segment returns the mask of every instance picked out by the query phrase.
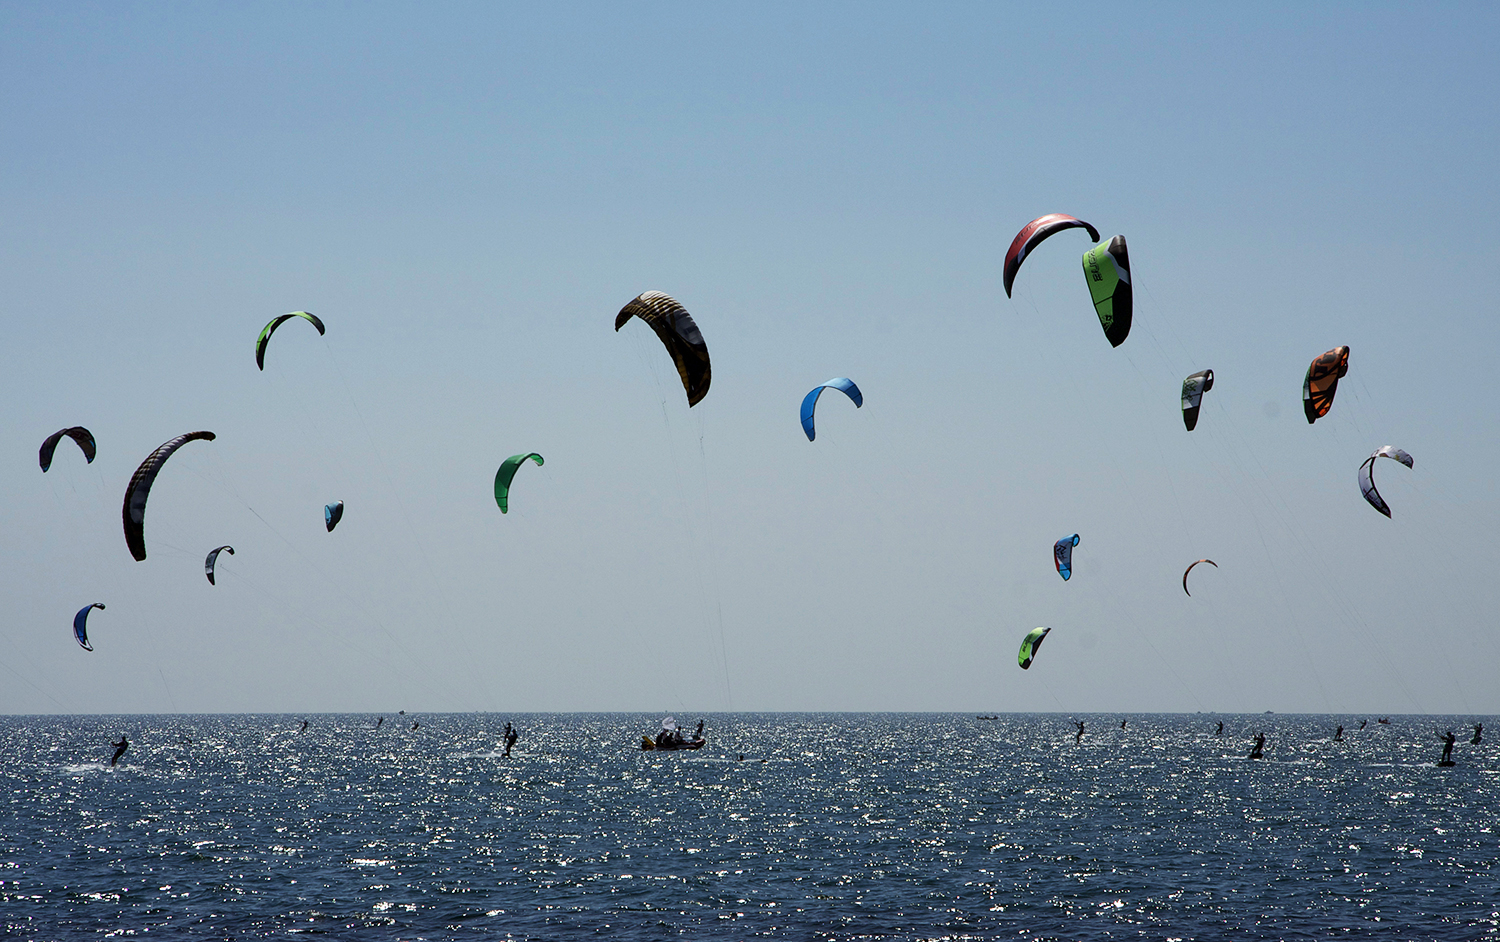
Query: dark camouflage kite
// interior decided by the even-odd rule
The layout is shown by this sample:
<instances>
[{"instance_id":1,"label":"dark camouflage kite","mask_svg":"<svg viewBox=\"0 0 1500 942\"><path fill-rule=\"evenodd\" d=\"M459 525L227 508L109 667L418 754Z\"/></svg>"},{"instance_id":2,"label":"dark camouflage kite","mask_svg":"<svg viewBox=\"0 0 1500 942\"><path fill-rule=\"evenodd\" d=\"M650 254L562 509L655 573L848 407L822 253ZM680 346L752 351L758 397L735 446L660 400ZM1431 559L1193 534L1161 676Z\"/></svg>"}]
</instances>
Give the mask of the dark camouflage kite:
<instances>
[{"instance_id":1,"label":"dark camouflage kite","mask_svg":"<svg viewBox=\"0 0 1500 942\"><path fill-rule=\"evenodd\" d=\"M690 407L701 401L708 391L711 380L711 364L706 344L694 320L679 302L659 291L647 291L637 297L620 310L615 321L615 331L619 330L633 316L638 317L651 326L667 349L680 375Z\"/></svg>"},{"instance_id":2,"label":"dark camouflage kite","mask_svg":"<svg viewBox=\"0 0 1500 942\"><path fill-rule=\"evenodd\" d=\"M132 477L125 493L122 511L125 539L134 559L143 562L147 556L144 540L143 527L146 504L154 481L166 460L180 447L190 441L199 440L213 441L216 437L211 431L198 431L173 438L159 447L141 463Z\"/></svg>"}]
</instances>

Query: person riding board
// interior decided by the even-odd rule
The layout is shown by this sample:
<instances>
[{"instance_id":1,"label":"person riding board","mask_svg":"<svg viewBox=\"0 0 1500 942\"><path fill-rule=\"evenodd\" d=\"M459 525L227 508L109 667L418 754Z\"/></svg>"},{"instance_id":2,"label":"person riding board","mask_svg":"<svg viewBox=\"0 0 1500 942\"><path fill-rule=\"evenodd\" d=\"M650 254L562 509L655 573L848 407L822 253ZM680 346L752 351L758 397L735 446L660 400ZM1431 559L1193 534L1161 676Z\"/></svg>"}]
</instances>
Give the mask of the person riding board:
<instances>
[{"instance_id":1,"label":"person riding board","mask_svg":"<svg viewBox=\"0 0 1500 942\"><path fill-rule=\"evenodd\" d=\"M1223 721L1218 721L1215 736L1223 736L1224 725Z\"/></svg>"},{"instance_id":2,"label":"person riding board","mask_svg":"<svg viewBox=\"0 0 1500 942\"><path fill-rule=\"evenodd\" d=\"M1473 727L1474 732L1471 740L1471 744L1477 745L1481 743L1482 740L1483 724L1474 724Z\"/></svg>"},{"instance_id":3,"label":"person riding board","mask_svg":"<svg viewBox=\"0 0 1500 942\"><path fill-rule=\"evenodd\" d=\"M1254 741L1254 745L1249 757L1253 759L1258 759L1263 757L1263 749L1265 738L1264 733L1258 732Z\"/></svg>"},{"instance_id":4,"label":"person riding board","mask_svg":"<svg viewBox=\"0 0 1500 942\"><path fill-rule=\"evenodd\" d=\"M1343 736L1344 728L1342 725L1338 725L1333 740L1336 742L1343 742Z\"/></svg>"},{"instance_id":5,"label":"person riding board","mask_svg":"<svg viewBox=\"0 0 1500 942\"><path fill-rule=\"evenodd\" d=\"M1444 744L1442 756L1440 762L1451 762L1452 751L1456 740L1456 734L1450 729L1444 734L1440 734L1439 738Z\"/></svg>"},{"instance_id":6,"label":"person riding board","mask_svg":"<svg viewBox=\"0 0 1500 942\"><path fill-rule=\"evenodd\" d=\"M116 743L111 744L115 750L110 760L110 764L113 768L129 747L130 746L123 732L120 741Z\"/></svg>"},{"instance_id":7,"label":"person riding board","mask_svg":"<svg viewBox=\"0 0 1500 942\"><path fill-rule=\"evenodd\" d=\"M1075 739L1075 744L1080 743L1085 731L1085 723L1082 721L1078 721L1074 721L1077 727L1077 733Z\"/></svg>"}]
</instances>

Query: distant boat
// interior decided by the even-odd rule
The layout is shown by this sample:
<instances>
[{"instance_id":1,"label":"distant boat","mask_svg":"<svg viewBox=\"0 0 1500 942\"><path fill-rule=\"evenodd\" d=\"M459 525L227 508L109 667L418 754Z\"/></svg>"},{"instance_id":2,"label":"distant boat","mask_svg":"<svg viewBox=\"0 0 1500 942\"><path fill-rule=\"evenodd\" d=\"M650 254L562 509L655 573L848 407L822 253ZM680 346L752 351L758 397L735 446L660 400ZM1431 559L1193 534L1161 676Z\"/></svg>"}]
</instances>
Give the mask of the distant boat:
<instances>
[{"instance_id":1,"label":"distant boat","mask_svg":"<svg viewBox=\"0 0 1500 942\"><path fill-rule=\"evenodd\" d=\"M648 736L642 736L641 747L643 751L661 750L666 751L702 749L706 741L699 733L691 739L686 738L678 727L673 717L667 717L662 722L660 731L655 738ZM700 731L702 727L701 721L699 727Z\"/></svg>"},{"instance_id":2,"label":"distant boat","mask_svg":"<svg viewBox=\"0 0 1500 942\"><path fill-rule=\"evenodd\" d=\"M975 719L982 720L992 721L998 719L998 715L978 715Z\"/></svg>"}]
</instances>

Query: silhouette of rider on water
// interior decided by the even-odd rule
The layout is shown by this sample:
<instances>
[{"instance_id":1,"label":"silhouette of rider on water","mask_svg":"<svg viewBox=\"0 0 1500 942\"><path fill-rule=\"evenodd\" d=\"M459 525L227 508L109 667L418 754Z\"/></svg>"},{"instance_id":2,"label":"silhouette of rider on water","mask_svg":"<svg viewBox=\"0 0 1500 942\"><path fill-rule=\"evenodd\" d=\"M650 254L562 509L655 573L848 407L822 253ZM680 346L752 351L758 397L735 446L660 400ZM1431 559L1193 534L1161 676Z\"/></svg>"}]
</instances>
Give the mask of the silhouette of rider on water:
<instances>
[{"instance_id":1,"label":"silhouette of rider on water","mask_svg":"<svg viewBox=\"0 0 1500 942\"><path fill-rule=\"evenodd\" d=\"M111 744L115 750L110 760L110 764L113 768L129 747L130 746L123 732L120 741L116 743Z\"/></svg>"},{"instance_id":2,"label":"silhouette of rider on water","mask_svg":"<svg viewBox=\"0 0 1500 942\"><path fill-rule=\"evenodd\" d=\"M1473 727L1474 733L1470 743L1476 745L1481 743L1482 740L1483 724L1474 724Z\"/></svg>"},{"instance_id":3,"label":"silhouette of rider on water","mask_svg":"<svg viewBox=\"0 0 1500 942\"><path fill-rule=\"evenodd\" d=\"M1451 729L1444 734L1440 734L1439 738L1444 744L1443 752L1440 761L1447 762L1451 762L1452 751L1456 740L1456 735Z\"/></svg>"},{"instance_id":4,"label":"silhouette of rider on water","mask_svg":"<svg viewBox=\"0 0 1500 942\"><path fill-rule=\"evenodd\" d=\"M1257 732L1254 742L1254 745L1249 757L1253 759L1258 759L1263 757L1263 749L1265 738L1264 733Z\"/></svg>"},{"instance_id":5,"label":"silhouette of rider on water","mask_svg":"<svg viewBox=\"0 0 1500 942\"><path fill-rule=\"evenodd\" d=\"M1082 721L1078 721L1074 721L1077 727L1077 733L1075 739L1075 744L1080 743L1085 731L1085 723Z\"/></svg>"}]
</instances>

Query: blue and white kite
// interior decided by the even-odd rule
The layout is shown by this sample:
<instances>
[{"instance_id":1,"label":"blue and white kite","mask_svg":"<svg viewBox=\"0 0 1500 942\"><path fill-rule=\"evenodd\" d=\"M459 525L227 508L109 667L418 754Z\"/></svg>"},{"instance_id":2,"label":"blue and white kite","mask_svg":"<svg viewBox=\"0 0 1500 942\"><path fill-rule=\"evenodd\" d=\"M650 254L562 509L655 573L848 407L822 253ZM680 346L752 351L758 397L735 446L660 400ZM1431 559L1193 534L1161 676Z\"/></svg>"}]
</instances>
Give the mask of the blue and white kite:
<instances>
[{"instance_id":1,"label":"blue and white kite","mask_svg":"<svg viewBox=\"0 0 1500 942\"><path fill-rule=\"evenodd\" d=\"M815 440L814 417L815 406L824 388L833 388L842 391L852 400L857 408L862 407L863 397L857 385L851 379L839 377L830 380L812 389L805 397L801 406L801 422L809 441Z\"/></svg>"}]
</instances>

